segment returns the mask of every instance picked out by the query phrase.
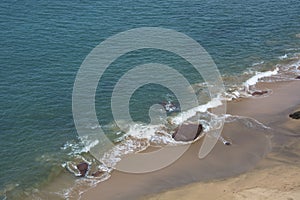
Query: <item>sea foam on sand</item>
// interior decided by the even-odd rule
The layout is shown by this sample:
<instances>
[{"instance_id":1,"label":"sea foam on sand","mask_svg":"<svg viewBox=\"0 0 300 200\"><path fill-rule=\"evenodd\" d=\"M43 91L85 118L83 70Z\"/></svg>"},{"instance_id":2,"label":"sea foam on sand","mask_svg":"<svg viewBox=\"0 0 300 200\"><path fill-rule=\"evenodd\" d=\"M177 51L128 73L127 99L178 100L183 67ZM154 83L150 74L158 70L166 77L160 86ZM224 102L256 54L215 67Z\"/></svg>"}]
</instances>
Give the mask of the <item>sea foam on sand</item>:
<instances>
[{"instance_id":1,"label":"sea foam on sand","mask_svg":"<svg viewBox=\"0 0 300 200\"><path fill-rule=\"evenodd\" d=\"M238 115L247 117L257 120L263 125L259 126L251 126L247 127L247 119L245 122L239 121L232 122L225 124L222 135L226 138L230 138L232 142L232 146L225 146L222 144L218 143L209 156L202 160L199 160L196 155L199 150L202 140L195 142L184 156L167 168L150 174L133 175L115 171L111 178L88 192L83 194L83 199L90 199L100 195L104 199L120 199L125 198L136 199L142 196L151 194L168 189L185 185L194 181L201 181L229 177L235 174L239 174L253 168L270 150L269 146L279 145L279 143L272 143L279 140L281 145L283 136L279 129L275 127L281 123L274 124L274 115L278 120L287 119L283 116L279 119L278 117L293 105L300 104L300 98L298 90L300 81L294 81L292 82L279 82L262 84L264 88L266 86L273 90L272 94L264 98L253 98L235 102L229 102L228 113L234 116ZM256 83L261 78L278 74L278 67L275 70L267 72L257 73L255 77L248 80L245 84L250 86ZM192 113L203 111L212 106L221 103L217 100L213 104L209 104L195 109L184 114L184 117L181 117L174 121L179 123L184 119L188 118ZM114 193L115 188L122 194L122 198ZM290 140L288 138L282 141ZM270 127L270 129L263 128Z\"/></svg>"}]
</instances>

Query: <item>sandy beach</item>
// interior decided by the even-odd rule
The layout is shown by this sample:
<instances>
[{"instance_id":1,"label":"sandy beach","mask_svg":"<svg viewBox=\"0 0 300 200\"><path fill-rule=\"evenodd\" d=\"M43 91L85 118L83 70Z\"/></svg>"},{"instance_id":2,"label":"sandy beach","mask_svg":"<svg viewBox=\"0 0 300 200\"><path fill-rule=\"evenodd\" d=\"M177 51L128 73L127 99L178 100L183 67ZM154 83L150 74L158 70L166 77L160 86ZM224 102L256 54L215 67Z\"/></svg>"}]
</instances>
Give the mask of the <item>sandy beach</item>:
<instances>
[{"instance_id":1,"label":"sandy beach","mask_svg":"<svg viewBox=\"0 0 300 200\"><path fill-rule=\"evenodd\" d=\"M233 116L232 122L225 124L222 135L231 141L233 145L227 146L219 141L214 149L206 158L199 160L197 156L202 140L195 142L183 156L170 166L156 172L145 174L132 174L114 171L111 178L84 193L80 199L147 199L151 200L158 199L197 199L201 197L205 199L299 199L300 191L300 148L299 125L300 121L289 118L288 115L300 108L300 95L299 91L300 81L288 81L290 82L259 83L256 88L273 90L268 96L262 96L233 101L228 103L227 113ZM233 118L238 115L243 117Z\"/></svg>"},{"instance_id":2,"label":"sandy beach","mask_svg":"<svg viewBox=\"0 0 300 200\"><path fill-rule=\"evenodd\" d=\"M239 176L221 181L213 181L206 183L199 183L193 184L180 188L159 194L155 196L144 198L146 200L167 200L175 199L180 200L187 199L191 200L195 199L228 200L234 199L239 200L249 199L254 200L295 200L300 198L299 172L300 170L299 166L290 165L277 163L277 166L266 168L268 169L255 170Z\"/></svg>"}]
</instances>

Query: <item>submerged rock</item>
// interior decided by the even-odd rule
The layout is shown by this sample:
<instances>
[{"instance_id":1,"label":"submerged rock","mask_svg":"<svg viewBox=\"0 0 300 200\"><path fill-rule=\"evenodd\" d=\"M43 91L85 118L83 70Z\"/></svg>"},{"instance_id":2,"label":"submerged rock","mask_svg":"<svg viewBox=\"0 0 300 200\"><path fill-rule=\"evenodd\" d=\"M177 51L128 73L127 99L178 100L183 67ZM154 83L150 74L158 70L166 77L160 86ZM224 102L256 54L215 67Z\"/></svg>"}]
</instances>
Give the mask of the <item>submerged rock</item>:
<instances>
[{"instance_id":1,"label":"submerged rock","mask_svg":"<svg viewBox=\"0 0 300 200\"><path fill-rule=\"evenodd\" d=\"M82 177L85 176L88 170L89 166L87 163L83 162L84 163L81 163L77 165L77 169L78 169Z\"/></svg>"},{"instance_id":2,"label":"submerged rock","mask_svg":"<svg viewBox=\"0 0 300 200\"><path fill-rule=\"evenodd\" d=\"M203 126L200 124L195 124L189 123L187 124L183 124L179 126L179 127L175 129L175 131L172 136L176 141L192 141L198 138L201 133L203 130Z\"/></svg>"},{"instance_id":3,"label":"submerged rock","mask_svg":"<svg viewBox=\"0 0 300 200\"><path fill-rule=\"evenodd\" d=\"M264 94L268 93L268 91L256 91L252 93L252 96L260 96Z\"/></svg>"},{"instance_id":4,"label":"submerged rock","mask_svg":"<svg viewBox=\"0 0 300 200\"><path fill-rule=\"evenodd\" d=\"M295 119L300 119L300 111L298 111L294 113L289 115L290 118Z\"/></svg>"},{"instance_id":5,"label":"submerged rock","mask_svg":"<svg viewBox=\"0 0 300 200\"><path fill-rule=\"evenodd\" d=\"M101 176L104 172L99 170L100 171L97 171L93 173L92 172L92 176L97 177Z\"/></svg>"},{"instance_id":6,"label":"submerged rock","mask_svg":"<svg viewBox=\"0 0 300 200\"><path fill-rule=\"evenodd\" d=\"M172 112L176 112L180 111L180 106L175 104L176 103L174 103L170 101L163 101L165 102L161 102L160 105L162 105L166 111L170 113Z\"/></svg>"}]
</instances>

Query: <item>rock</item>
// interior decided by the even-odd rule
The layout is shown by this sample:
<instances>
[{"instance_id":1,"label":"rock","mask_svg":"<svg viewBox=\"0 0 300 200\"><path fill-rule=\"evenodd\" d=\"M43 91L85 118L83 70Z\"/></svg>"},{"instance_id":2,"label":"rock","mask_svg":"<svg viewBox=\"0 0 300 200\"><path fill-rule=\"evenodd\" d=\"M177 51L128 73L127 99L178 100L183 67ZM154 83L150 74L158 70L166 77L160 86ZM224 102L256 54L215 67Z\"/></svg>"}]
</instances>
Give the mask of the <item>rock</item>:
<instances>
[{"instance_id":1,"label":"rock","mask_svg":"<svg viewBox=\"0 0 300 200\"><path fill-rule=\"evenodd\" d=\"M298 111L294 113L289 115L290 118L295 119L300 119L300 111Z\"/></svg>"},{"instance_id":2,"label":"rock","mask_svg":"<svg viewBox=\"0 0 300 200\"><path fill-rule=\"evenodd\" d=\"M231 142L225 139L221 136L220 135L219 139L223 144L228 146L231 145Z\"/></svg>"},{"instance_id":3,"label":"rock","mask_svg":"<svg viewBox=\"0 0 300 200\"><path fill-rule=\"evenodd\" d=\"M180 111L180 109L179 105L177 105L174 103L170 101L163 101L165 102L161 102L160 105L162 105L166 111L170 113L172 112L176 112Z\"/></svg>"},{"instance_id":4,"label":"rock","mask_svg":"<svg viewBox=\"0 0 300 200\"><path fill-rule=\"evenodd\" d=\"M77 169L78 169L82 177L84 177L86 174L88 170L89 166L87 163L83 162L84 163L81 163L77 165Z\"/></svg>"},{"instance_id":5,"label":"rock","mask_svg":"<svg viewBox=\"0 0 300 200\"><path fill-rule=\"evenodd\" d=\"M296 79L300 79L300 75L295 78Z\"/></svg>"},{"instance_id":6,"label":"rock","mask_svg":"<svg viewBox=\"0 0 300 200\"><path fill-rule=\"evenodd\" d=\"M104 172L99 170L97 171L92 173L92 176L97 177L101 176Z\"/></svg>"},{"instance_id":7,"label":"rock","mask_svg":"<svg viewBox=\"0 0 300 200\"><path fill-rule=\"evenodd\" d=\"M256 91L252 93L252 96L260 96L264 94L268 93L268 91Z\"/></svg>"},{"instance_id":8,"label":"rock","mask_svg":"<svg viewBox=\"0 0 300 200\"><path fill-rule=\"evenodd\" d=\"M203 126L200 124L195 124L189 123L187 124L183 124L179 126L179 127L175 129L175 131L172 136L176 141L192 141L196 139L200 135L203 130Z\"/></svg>"}]
</instances>

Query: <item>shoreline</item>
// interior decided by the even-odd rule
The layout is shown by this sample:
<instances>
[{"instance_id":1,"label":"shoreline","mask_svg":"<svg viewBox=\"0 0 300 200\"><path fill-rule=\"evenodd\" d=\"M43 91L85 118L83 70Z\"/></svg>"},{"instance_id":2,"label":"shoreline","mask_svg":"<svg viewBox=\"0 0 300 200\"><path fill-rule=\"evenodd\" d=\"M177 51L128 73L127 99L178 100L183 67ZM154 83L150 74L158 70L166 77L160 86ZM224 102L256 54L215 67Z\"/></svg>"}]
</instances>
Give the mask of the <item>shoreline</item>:
<instances>
[{"instance_id":1,"label":"shoreline","mask_svg":"<svg viewBox=\"0 0 300 200\"><path fill-rule=\"evenodd\" d=\"M300 110L300 95L297 91L297 85L300 85L300 81L287 81L289 82L269 83L259 83L258 87L264 89L267 87L273 90L273 95L261 98L256 105L265 104L272 100L274 108L271 112L263 114L261 110L259 112L255 111L249 112L249 116L260 118L262 121L273 129L272 145L272 151L268 154L251 170L236 176L224 179L205 182L192 183L182 187L178 187L167 191L141 198L141 200L169 200L174 199L178 200L185 199L195 200L201 198L212 200L220 199L229 200L234 199L238 200L247 199L258 199L277 200L286 199L291 200L300 198L300 178L299 174L300 168L300 140L299 136L300 125L300 121L289 118L289 114ZM279 114L282 113L271 120L269 115ZM251 103L254 99L246 99L245 104ZM239 102L232 102L233 105L240 104ZM233 109L232 112L235 113L238 109ZM286 94L290 94L288 99ZM268 109L264 106L263 110ZM280 99L287 101L278 101ZM292 105L288 103L296 103ZM297 104L297 97L299 99ZM277 105L283 105L282 107Z\"/></svg>"},{"instance_id":2,"label":"shoreline","mask_svg":"<svg viewBox=\"0 0 300 200\"><path fill-rule=\"evenodd\" d=\"M158 194L164 191L173 191L176 187L174 193L187 185L194 184L201 184L215 180L229 179L247 174L260 167L267 166L271 169L272 163L266 161L272 156L279 160L281 156L280 150L285 146L291 142L291 138L300 139L291 135L297 134L293 127L299 128L295 123L299 123L299 121L293 121L292 125L289 124L289 130L282 124L291 123L286 114L294 110L300 106L300 95L298 91L300 81L285 81L287 82L258 83L256 87L262 89L270 88L273 92L267 97L259 97L243 99L240 101L233 101L228 103L227 113L233 115L246 116L255 119L272 128L271 133L266 133L266 131L258 127L250 128L245 126L241 120L231 123L225 125L222 135L227 138L229 138L233 141L233 145L229 146L218 143L210 154L204 160L199 160L196 154L202 141L200 140L194 143L186 153L180 159L170 166L156 172L145 174L129 174L117 171L114 171L111 178L82 194L81 199L95 199L101 197L101 199L140 199L153 194L159 195L153 199L170 199L168 198L161 198L164 194ZM299 165L298 159L296 155L295 162ZM289 160L288 150L287 155L285 159ZM297 144L292 150L296 152L294 148L298 148ZM176 199L174 195L171 199ZM270 152L272 145L272 151Z\"/></svg>"}]
</instances>

